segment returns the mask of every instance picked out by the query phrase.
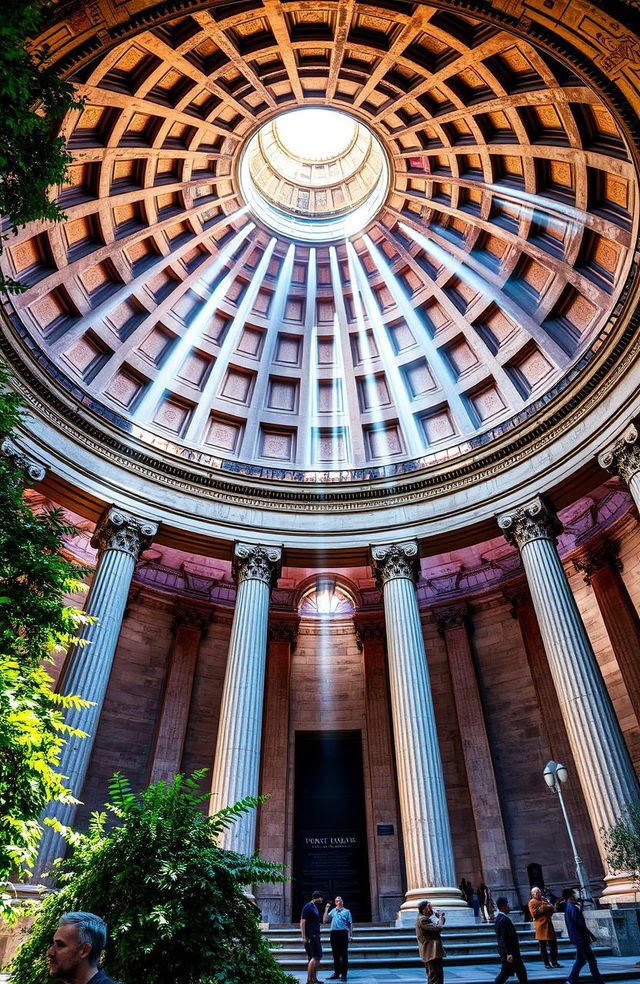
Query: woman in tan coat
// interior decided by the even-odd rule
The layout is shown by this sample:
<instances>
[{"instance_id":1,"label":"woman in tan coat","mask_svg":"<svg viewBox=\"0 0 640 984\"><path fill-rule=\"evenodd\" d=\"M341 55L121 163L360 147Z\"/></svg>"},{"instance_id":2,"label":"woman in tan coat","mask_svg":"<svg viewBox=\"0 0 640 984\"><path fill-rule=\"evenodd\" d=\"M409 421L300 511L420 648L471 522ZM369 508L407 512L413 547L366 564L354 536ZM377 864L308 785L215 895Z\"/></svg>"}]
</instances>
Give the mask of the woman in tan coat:
<instances>
[{"instance_id":1,"label":"woman in tan coat","mask_svg":"<svg viewBox=\"0 0 640 984\"><path fill-rule=\"evenodd\" d=\"M539 944L545 967L550 968L559 968L556 933L552 921L552 916L554 912L554 906L543 897L541 890L534 886L531 890L531 899L527 905L534 924L535 937Z\"/></svg>"}]
</instances>

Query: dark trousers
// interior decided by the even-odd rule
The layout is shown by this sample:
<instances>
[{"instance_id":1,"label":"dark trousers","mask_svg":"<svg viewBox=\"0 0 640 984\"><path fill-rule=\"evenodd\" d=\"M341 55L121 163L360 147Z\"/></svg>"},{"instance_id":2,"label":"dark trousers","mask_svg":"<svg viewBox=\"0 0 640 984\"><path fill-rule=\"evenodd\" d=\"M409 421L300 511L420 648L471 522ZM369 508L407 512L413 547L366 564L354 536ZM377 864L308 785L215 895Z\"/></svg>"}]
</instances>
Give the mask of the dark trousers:
<instances>
[{"instance_id":1,"label":"dark trousers","mask_svg":"<svg viewBox=\"0 0 640 984\"><path fill-rule=\"evenodd\" d=\"M349 935L348 930L331 930L330 935L330 942L333 956L334 974L344 978L346 978L348 970L348 953Z\"/></svg>"},{"instance_id":2,"label":"dark trousers","mask_svg":"<svg viewBox=\"0 0 640 984\"><path fill-rule=\"evenodd\" d=\"M443 984L444 979L443 966L443 958L442 957L427 961L426 961L425 966L428 982L428 984Z\"/></svg>"},{"instance_id":3,"label":"dark trousers","mask_svg":"<svg viewBox=\"0 0 640 984\"><path fill-rule=\"evenodd\" d=\"M494 984L505 984L508 978L513 975L517 976L519 984L527 984L527 972L520 955L515 955L512 962L507 961L506 957L502 958L501 967L500 971L495 979Z\"/></svg>"},{"instance_id":4,"label":"dark trousers","mask_svg":"<svg viewBox=\"0 0 640 984\"><path fill-rule=\"evenodd\" d=\"M545 965L548 966L557 964L558 960L558 956L557 941L554 939L549 941L539 940L540 951L542 955Z\"/></svg>"},{"instance_id":5,"label":"dark trousers","mask_svg":"<svg viewBox=\"0 0 640 984\"><path fill-rule=\"evenodd\" d=\"M598 969L596 959L590 943L586 942L581 944L576 944L576 959L567 980L571 984L576 984L581 970L586 962L592 975L595 984L604 984L603 979Z\"/></svg>"}]
</instances>

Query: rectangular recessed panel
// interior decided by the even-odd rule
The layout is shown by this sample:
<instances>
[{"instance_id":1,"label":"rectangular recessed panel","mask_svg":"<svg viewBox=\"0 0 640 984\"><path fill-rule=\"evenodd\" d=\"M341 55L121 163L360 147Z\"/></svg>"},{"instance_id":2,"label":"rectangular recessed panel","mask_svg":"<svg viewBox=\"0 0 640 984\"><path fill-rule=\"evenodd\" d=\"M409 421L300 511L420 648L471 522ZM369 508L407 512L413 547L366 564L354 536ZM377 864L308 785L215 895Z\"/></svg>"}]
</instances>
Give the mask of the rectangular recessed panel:
<instances>
[{"instance_id":1,"label":"rectangular recessed panel","mask_svg":"<svg viewBox=\"0 0 640 984\"><path fill-rule=\"evenodd\" d=\"M192 350L187 356L177 373L177 377L201 389L205 382L213 362L212 358L199 351Z\"/></svg>"},{"instance_id":2,"label":"rectangular recessed panel","mask_svg":"<svg viewBox=\"0 0 640 984\"><path fill-rule=\"evenodd\" d=\"M295 366L299 366L302 349L302 338L298 336L283 334L279 334L277 344L275 361L283 364Z\"/></svg>"},{"instance_id":3,"label":"rectangular recessed panel","mask_svg":"<svg viewBox=\"0 0 640 984\"><path fill-rule=\"evenodd\" d=\"M167 396L163 399L154 416L154 423L170 431L177 436L182 435L187 426L193 410L193 405L189 404L174 397Z\"/></svg>"},{"instance_id":4,"label":"rectangular recessed panel","mask_svg":"<svg viewBox=\"0 0 640 984\"><path fill-rule=\"evenodd\" d=\"M236 351L242 354L256 358L260 356L265 333L263 329L254 328L245 326Z\"/></svg>"},{"instance_id":5,"label":"rectangular recessed panel","mask_svg":"<svg viewBox=\"0 0 640 984\"><path fill-rule=\"evenodd\" d=\"M241 404L248 405L250 401L256 374L233 367L229 367L220 391L220 396Z\"/></svg>"},{"instance_id":6,"label":"rectangular recessed panel","mask_svg":"<svg viewBox=\"0 0 640 984\"><path fill-rule=\"evenodd\" d=\"M267 404L269 409L291 412L293 412L297 409L298 395L298 381L276 377L271 377L269 381L269 390Z\"/></svg>"},{"instance_id":7,"label":"rectangular recessed panel","mask_svg":"<svg viewBox=\"0 0 640 984\"><path fill-rule=\"evenodd\" d=\"M216 414L211 414L208 428L204 443L223 452L235 453L239 450L244 429L244 422Z\"/></svg>"},{"instance_id":8,"label":"rectangular recessed panel","mask_svg":"<svg viewBox=\"0 0 640 984\"><path fill-rule=\"evenodd\" d=\"M292 462L295 457L295 431L282 429L271 428L263 426L260 433L259 450L260 457L286 462Z\"/></svg>"},{"instance_id":9,"label":"rectangular recessed panel","mask_svg":"<svg viewBox=\"0 0 640 984\"><path fill-rule=\"evenodd\" d=\"M162 325L156 325L142 341L139 346L139 352L152 363L155 365L159 365L168 353L176 337L175 335Z\"/></svg>"},{"instance_id":10,"label":"rectangular recessed panel","mask_svg":"<svg viewBox=\"0 0 640 984\"><path fill-rule=\"evenodd\" d=\"M448 441L456 435L457 431L452 417L448 407L439 407L420 417L420 422L428 444L433 445Z\"/></svg>"},{"instance_id":11,"label":"rectangular recessed panel","mask_svg":"<svg viewBox=\"0 0 640 984\"><path fill-rule=\"evenodd\" d=\"M429 393L439 387L434 378L425 359L419 359L403 367L403 372L409 394L413 399Z\"/></svg>"},{"instance_id":12,"label":"rectangular recessed panel","mask_svg":"<svg viewBox=\"0 0 640 984\"><path fill-rule=\"evenodd\" d=\"M105 394L125 409L132 411L142 394L145 383L145 379L129 368L124 366L113 376L105 390Z\"/></svg>"},{"instance_id":13,"label":"rectangular recessed panel","mask_svg":"<svg viewBox=\"0 0 640 984\"><path fill-rule=\"evenodd\" d=\"M396 421L364 428L367 457L371 460L383 459L404 453L404 446L400 429Z\"/></svg>"}]
</instances>

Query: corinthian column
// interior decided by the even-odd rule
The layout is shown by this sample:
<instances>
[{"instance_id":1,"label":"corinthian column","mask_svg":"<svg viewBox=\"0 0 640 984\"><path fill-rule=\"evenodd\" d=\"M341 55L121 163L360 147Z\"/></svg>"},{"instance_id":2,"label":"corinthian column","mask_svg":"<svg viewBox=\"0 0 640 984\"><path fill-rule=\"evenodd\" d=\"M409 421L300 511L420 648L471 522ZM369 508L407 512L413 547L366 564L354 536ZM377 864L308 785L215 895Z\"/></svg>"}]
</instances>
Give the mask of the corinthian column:
<instances>
[{"instance_id":1,"label":"corinthian column","mask_svg":"<svg viewBox=\"0 0 640 984\"><path fill-rule=\"evenodd\" d=\"M596 659L567 580L556 546L556 539L563 528L556 514L539 496L521 508L499 517L498 522L508 541L519 549L533 601L559 702L597 843L606 869L606 854L601 831L610 828L639 793L638 784L625 743ZM633 889L629 879L607 875L604 901L629 901Z\"/></svg>"},{"instance_id":2,"label":"corinthian column","mask_svg":"<svg viewBox=\"0 0 640 984\"><path fill-rule=\"evenodd\" d=\"M640 433L637 424L631 424L612 447L598 456L598 460L601 467L622 479L629 488L636 507L640 510Z\"/></svg>"},{"instance_id":3,"label":"corinthian column","mask_svg":"<svg viewBox=\"0 0 640 984\"><path fill-rule=\"evenodd\" d=\"M59 768L74 796L80 796L89 763L115 653L135 564L142 551L150 546L159 524L138 518L113 506L104 512L96 527L91 543L98 551L98 562L87 598L86 611L97 620L86 626L81 634L84 645L73 646L67 657L57 688L60 693L77 695L93 703L90 707L67 710L66 724L88 734L85 738L70 736L63 747ZM36 866L38 872L46 871L64 847L59 835L49 827L45 827ZM64 826L72 823L76 806L57 802L52 804L46 815L56 817Z\"/></svg>"},{"instance_id":4,"label":"corinthian column","mask_svg":"<svg viewBox=\"0 0 640 984\"><path fill-rule=\"evenodd\" d=\"M233 804L244 797L258 795L269 603L270 591L280 573L281 548L237 543L234 550L233 572L238 587L223 692L212 780L212 813ZM256 814L253 810L242 817L221 835L219 845L240 854L251 855L255 849Z\"/></svg>"},{"instance_id":5,"label":"corinthian column","mask_svg":"<svg viewBox=\"0 0 640 984\"><path fill-rule=\"evenodd\" d=\"M372 565L379 585L383 591L397 772L407 880L407 892L399 916L401 922L408 924L414 921L416 908L421 898L428 897L436 907L452 909L460 922L470 912L457 889L442 766L437 735L434 710L415 588L419 570L418 545L412 542L372 547Z\"/></svg>"}]
</instances>

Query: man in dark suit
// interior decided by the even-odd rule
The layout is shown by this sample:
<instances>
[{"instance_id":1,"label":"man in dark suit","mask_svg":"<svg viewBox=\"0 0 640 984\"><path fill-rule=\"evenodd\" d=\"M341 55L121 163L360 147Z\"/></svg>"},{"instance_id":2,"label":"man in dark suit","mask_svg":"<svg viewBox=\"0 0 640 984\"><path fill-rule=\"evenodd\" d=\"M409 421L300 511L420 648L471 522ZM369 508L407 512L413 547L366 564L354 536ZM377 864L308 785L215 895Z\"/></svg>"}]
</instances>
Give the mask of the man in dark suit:
<instances>
[{"instance_id":1,"label":"man in dark suit","mask_svg":"<svg viewBox=\"0 0 640 984\"><path fill-rule=\"evenodd\" d=\"M520 984L527 984L527 973L521 957L519 941L515 927L507 914L510 908L507 898L502 896L496 900L498 911L494 924L497 940L499 955L501 959L501 968L493 984L504 984L510 976L516 975Z\"/></svg>"},{"instance_id":2,"label":"man in dark suit","mask_svg":"<svg viewBox=\"0 0 640 984\"><path fill-rule=\"evenodd\" d=\"M576 901L574 889L565 889L562 896L565 901L565 907L564 911L567 935L576 948L576 959L567 980L567 984L577 984L578 978L583 966L587 963L595 984L605 984L599 971L591 943L597 939L587 928L583 913Z\"/></svg>"}]
</instances>

